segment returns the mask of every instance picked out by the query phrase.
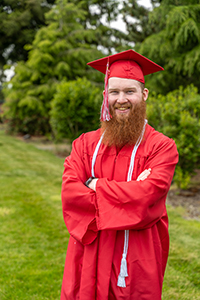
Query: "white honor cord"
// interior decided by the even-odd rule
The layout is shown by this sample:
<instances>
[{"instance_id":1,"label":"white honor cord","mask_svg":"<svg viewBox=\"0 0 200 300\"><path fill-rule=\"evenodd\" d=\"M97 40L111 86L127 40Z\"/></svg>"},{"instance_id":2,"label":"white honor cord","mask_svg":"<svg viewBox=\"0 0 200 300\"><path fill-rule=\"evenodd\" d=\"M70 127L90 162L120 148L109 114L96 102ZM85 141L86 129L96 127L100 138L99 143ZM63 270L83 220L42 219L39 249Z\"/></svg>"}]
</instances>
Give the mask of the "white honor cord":
<instances>
[{"instance_id":1,"label":"white honor cord","mask_svg":"<svg viewBox=\"0 0 200 300\"><path fill-rule=\"evenodd\" d=\"M132 152L130 164L128 173L127 177L127 181L131 181L133 171L134 167L134 162L136 153L139 146L142 140L144 134L146 123L147 125L147 121L145 118L145 121L142 132L136 143Z\"/></svg>"},{"instance_id":2,"label":"white honor cord","mask_svg":"<svg viewBox=\"0 0 200 300\"><path fill-rule=\"evenodd\" d=\"M121 263L120 268L120 273L118 277L118 279L117 286L122 287L126 287L125 278L126 277L128 277L127 266L126 256L127 256L129 240L129 230L125 230L124 235L124 245ZM127 181L131 181L133 171L134 167L135 156L138 148L142 140L144 133L147 120L145 120L145 121L141 135L138 139L135 145L131 155L131 159L128 173L127 177ZM94 167L97 155L103 138L103 133L95 149L92 160L91 173L92 176L95 177L94 171Z\"/></svg>"},{"instance_id":3,"label":"white honor cord","mask_svg":"<svg viewBox=\"0 0 200 300\"><path fill-rule=\"evenodd\" d=\"M93 155L92 161L91 172L91 176L94 177L95 177L94 171L94 167L97 155L102 141L104 134L105 133L103 133L100 138L99 142L98 142Z\"/></svg>"},{"instance_id":4,"label":"white honor cord","mask_svg":"<svg viewBox=\"0 0 200 300\"><path fill-rule=\"evenodd\" d=\"M126 258L128 250L129 236L129 230L125 230L124 235L124 247L121 262L120 269L120 273L118 277L118 279L117 286L122 287L126 287L125 278L126 277L128 277L127 264ZM131 159L128 173L127 178L127 182L131 180L134 167L135 157L137 150L142 140L144 133L147 120L145 120L145 121L142 132L135 145L131 155Z\"/></svg>"}]
</instances>

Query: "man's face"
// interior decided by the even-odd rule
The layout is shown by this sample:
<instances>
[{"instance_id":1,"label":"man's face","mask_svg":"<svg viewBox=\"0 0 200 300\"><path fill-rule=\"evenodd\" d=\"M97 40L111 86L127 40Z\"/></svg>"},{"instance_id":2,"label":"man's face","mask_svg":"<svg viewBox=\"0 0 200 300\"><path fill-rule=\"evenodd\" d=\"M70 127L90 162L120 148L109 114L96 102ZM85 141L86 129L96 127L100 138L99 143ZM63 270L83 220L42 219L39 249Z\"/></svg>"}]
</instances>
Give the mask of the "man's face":
<instances>
[{"instance_id":1,"label":"man's face","mask_svg":"<svg viewBox=\"0 0 200 300\"><path fill-rule=\"evenodd\" d=\"M104 136L102 142L107 145L110 146L122 147L127 144L132 145L136 143L141 134L143 129L146 116L146 102L148 95L148 89L142 89L141 84L136 80L113 77L109 79L108 86L108 95L109 107L112 118L108 121L101 121L101 128L103 133L104 131Z\"/></svg>"},{"instance_id":2,"label":"man's face","mask_svg":"<svg viewBox=\"0 0 200 300\"><path fill-rule=\"evenodd\" d=\"M117 118L124 118L128 117L132 109L137 104L141 102L142 102L142 100L146 101L148 97L148 89L146 89L146 88L142 91L140 83L138 81L131 79L113 77L109 79L108 86L108 97L109 105Z\"/></svg>"}]
</instances>

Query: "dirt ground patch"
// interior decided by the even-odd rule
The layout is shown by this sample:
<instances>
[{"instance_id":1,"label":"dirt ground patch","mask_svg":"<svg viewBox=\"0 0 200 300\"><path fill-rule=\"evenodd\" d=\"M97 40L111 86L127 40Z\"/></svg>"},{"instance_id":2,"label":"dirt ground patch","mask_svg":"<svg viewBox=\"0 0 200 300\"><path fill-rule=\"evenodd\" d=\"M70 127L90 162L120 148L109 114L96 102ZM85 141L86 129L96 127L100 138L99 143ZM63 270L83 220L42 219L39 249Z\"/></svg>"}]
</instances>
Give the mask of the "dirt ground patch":
<instances>
[{"instance_id":1,"label":"dirt ground patch","mask_svg":"<svg viewBox=\"0 0 200 300\"><path fill-rule=\"evenodd\" d=\"M191 178L191 185L188 190L184 190L176 189L173 185L171 188L168 194L167 200L167 204L171 205L174 207L182 206L186 211L185 218L188 219L195 219L200 221L200 170L196 170L196 175Z\"/></svg>"},{"instance_id":2,"label":"dirt ground patch","mask_svg":"<svg viewBox=\"0 0 200 300\"><path fill-rule=\"evenodd\" d=\"M167 200L167 204L168 204L174 207L178 207L181 206L185 208L186 212L185 216L183 216L187 219L195 219L200 221L200 189L194 188L190 188L190 189L185 191L181 190L171 189L168 194Z\"/></svg>"}]
</instances>

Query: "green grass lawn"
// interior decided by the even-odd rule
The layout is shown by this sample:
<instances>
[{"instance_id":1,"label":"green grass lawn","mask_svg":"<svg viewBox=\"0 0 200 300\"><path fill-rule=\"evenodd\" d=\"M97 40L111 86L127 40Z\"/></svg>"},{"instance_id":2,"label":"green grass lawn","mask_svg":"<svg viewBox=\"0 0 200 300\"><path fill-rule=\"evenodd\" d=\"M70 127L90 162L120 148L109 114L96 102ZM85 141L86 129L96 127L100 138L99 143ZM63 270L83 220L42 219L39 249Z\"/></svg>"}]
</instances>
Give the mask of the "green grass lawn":
<instances>
[{"instance_id":1,"label":"green grass lawn","mask_svg":"<svg viewBox=\"0 0 200 300\"><path fill-rule=\"evenodd\" d=\"M0 130L0 300L16 300L21 299L25 300L46 299L59 299L65 258L68 240L69 237L63 219L62 214L60 193L64 159L59 158L47 151L39 150L33 146L20 141L12 137L5 136L2 130Z\"/></svg>"},{"instance_id":2,"label":"green grass lawn","mask_svg":"<svg viewBox=\"0 0 200 300\"><path fill-rule=\"evenodd\" d=\"M57 157L48 151L40 150L33 146L6 135L0 129L0 300L35 300L50 299L59 300L67 245L69 236L65 227L62 215L60 193L64 159ZM175 209L168 207L170 222L171 247L163 291L163 300L178 299L185 300L200 299L200 222L183 220L182 216L184 212L180 209Z\"/></svg>"},{"instance_id":3,"label":"green grass lawn","mask_svg":"<svg viewBox=\"0 0 200 300\"><path fill-rule=\"evenodd\" d=\"M169 231L170 229L170 253L167 266L163 289L163 300L178 300L176 299L185 300L200 300L200 221L188 220L183 219L184 212L183 208L176 208L168 207L168 209L170 224Z\"/></svg>"}]
</instances>

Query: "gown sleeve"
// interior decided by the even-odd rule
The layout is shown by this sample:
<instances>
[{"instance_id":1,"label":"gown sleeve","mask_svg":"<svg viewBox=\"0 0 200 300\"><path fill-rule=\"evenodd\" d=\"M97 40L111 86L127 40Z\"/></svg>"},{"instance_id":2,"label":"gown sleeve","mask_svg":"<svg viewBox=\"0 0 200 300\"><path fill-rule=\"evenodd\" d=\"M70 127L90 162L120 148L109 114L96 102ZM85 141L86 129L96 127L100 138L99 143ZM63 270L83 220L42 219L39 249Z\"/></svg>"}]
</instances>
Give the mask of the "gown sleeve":
<instances>
[{"instance_id":1,"label":"gown sleeve","mask_svg":"<svg viewBox=\"0 0 200 300\"><path fill-rule=\"evenodd\" d=\"M95 205L95 200L96 196L94 191L85 186L84 183L88 178L85 169L83 158L83 145L84 139L82 134L78 139L74 141L72 151L70 156L66 158L64 165L64 169L61 194L62 200L63 214L64 220L70 235L80 242L84 244L89 244L93 242L97 236L98 233L96 225L95 216L96 212Z\"/></svg>"},{"instance_id":2,"label":"gown sleeve","mask_svg":"<svg viewBox=\"0 0 200 300\"><path fill-rule=\"evenodd\" d=\"M173 140L166 138L156 142L144 166L144 170L150 168L152 170L150 175L145 181L137 181L133 180L128 182L118 182L114 180L109 181L108 179L102 178L97 181L96 190L97 212L96 220L98 229L101 230L108 229L123 230L128 229L139 230L149 228L159 221L165 212L165 201L173 176L176 165L178 161L178 154L176 146Z\"/></svg>"}]
</instances>

